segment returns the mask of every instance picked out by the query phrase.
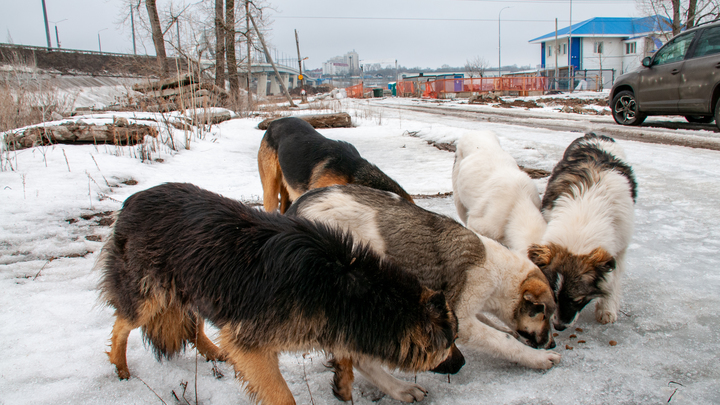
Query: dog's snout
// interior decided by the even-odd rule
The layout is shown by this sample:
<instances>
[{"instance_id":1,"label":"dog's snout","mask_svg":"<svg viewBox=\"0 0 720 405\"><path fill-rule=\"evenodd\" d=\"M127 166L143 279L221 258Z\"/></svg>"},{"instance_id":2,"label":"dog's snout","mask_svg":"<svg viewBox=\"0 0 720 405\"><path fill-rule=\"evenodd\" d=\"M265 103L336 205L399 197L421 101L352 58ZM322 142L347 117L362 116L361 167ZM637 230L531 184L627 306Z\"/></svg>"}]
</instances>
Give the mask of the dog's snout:
<instances>
[{"instance_id":1,"label":"dog's snout","mask_svg":"<svg viewBox=\"0 0 720 405\"><path fill-rule=\"evenodd\" d=\"M553 326L555 330L560 331L562 331L566 329L567 328L567 324L559 323L555 323Z\"/></svg>"}]
</instances>

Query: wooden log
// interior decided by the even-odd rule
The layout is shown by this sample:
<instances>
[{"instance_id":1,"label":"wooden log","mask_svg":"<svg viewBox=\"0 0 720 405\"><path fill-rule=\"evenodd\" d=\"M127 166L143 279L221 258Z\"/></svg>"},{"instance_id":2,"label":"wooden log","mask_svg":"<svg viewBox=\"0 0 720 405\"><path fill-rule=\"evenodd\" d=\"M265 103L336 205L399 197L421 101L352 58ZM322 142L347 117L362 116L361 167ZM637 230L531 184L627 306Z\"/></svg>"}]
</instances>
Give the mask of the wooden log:
<instances>
[{"instance_id":1,"label":"wooden log","mask_svg":"<svg viewBox=\"0 0 720 405\"><path fill-rule=\"evenodd\" d=\"M146 93L149 97L165 98L179 95L190 94L200 89L200 84L191 84L184 86L150 91Z\"/></svg>"},{"instance_id":2,"label":"wooden log","mask_svg":"<svg viewBox=\"0 0 720 405\"><path fill-rule=\"evenodd\" d=\"M175 88L192 84L199 83L197 76L185 73L179 77L172 77L167 79L150 82L140 83L133 84L133 90L145 93L171 88Z\"/></svg>"},{"instance_id":3,"label":"wooden log","mask_svg":"<svg viewBox=\"0 0 720 405\"><path fill-rule=\"evenodd\" d=\"M59 125L32 127L17 133L7 133L4 141L9 150L18 150L42 145L59 144L95 144L134 145L142 141L146 135L157 137L158 131L155 127L146 125L122 123L118 126L112 124L96 125L68 123Z\"/></svg>"},{"instance_id":4,"label":"wooden log","mask_svg":"<svg viewBox=\"0 0 720 405\"><path fill-rule=\"evenodd\" d=\"M295 118L299 118L311 124L315 128L329 128L348 127L352 127L352 123L351 116L347 113L341 113L322 114L298 116ZM269 124L273 121L282 117L276 117L263 120L257 127L262 130L266 130Z\"/></svg>"}]
</instances>

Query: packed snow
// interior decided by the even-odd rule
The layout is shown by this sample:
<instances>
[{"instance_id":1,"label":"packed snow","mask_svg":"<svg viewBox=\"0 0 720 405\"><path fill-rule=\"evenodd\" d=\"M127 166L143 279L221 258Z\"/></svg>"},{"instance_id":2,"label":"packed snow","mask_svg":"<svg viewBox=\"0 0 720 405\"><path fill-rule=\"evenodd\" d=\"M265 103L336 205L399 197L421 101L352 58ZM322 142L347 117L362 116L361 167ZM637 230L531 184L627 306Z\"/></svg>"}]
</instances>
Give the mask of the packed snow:
<instances>
[{"instance_id":1,"label":"packed snow","mask_svg":"<svg viewBox=\"0 0 720 405\"><path fill-rule=\"evenodd\" d=\"M261 202L262 189L257 170L257 151L264 132L256 128L261 118L233 119L200 132L163 128L162 142L154 142L150 160L141 161L137 147L57 145L2 152L0 179L0 339L0 404L61 404L194 403L207 404L252 403L235 380L229 364L217 363L222 379L192 348L173 360L158 362L144 344L138 330L131 332L127 354L132 379L120 382L106 356L114 311L98 302L98 271L92 268L108 232L109 217L131 194L165 182L189 182L231 198L254 204ZM562 355L561 363L547 371L536 371L464 349L467 365L456 375L394 373L401 378L416 381L429 391L424 404L643 404L647 403L720 404L720 255L720 152L619 140L635 172L639 187L634 238L628 254L621 310L617 324L601 325L595 322L592 303L585 309L574 326L558 334L556 351ZM550 171L569 143L581 133L555 131L409 112L389 100L386 107L343 99L341 109L352 114L355 128L319 130L326 137L347 141L412 194L429 196L415 199L423 207L457 218L451 197L441 195L451 191L451 171L454 155L431 146L428 141L453 143L465 129L493 129L504 147L522 166ZM337 404L330 387L332 375L323 353L282 353L280 368L298 404ZM357 373L353 393L355 404L399 404L383 394ZM162 121L128 113L84 117L89 122L101 123L115 115L162 125ZM539 179L537 184L542 193L548 179ZM216 338L216 329L208 327L210 338ZM171 134L175 149L167 143Z\"/></svg>"}]
</instances>

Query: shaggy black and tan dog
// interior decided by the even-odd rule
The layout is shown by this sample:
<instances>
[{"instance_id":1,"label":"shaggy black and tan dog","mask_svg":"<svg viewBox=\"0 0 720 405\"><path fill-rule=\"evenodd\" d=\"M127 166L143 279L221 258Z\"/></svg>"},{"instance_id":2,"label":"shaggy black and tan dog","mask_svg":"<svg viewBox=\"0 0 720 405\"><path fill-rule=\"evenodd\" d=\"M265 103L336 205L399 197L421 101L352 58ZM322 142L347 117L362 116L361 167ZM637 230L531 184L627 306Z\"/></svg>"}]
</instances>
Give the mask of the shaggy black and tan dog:
<instances>
[{"instance_id":1,"label":"shaggy black and tan dog","mask_svg":"<svg viewBox=\"0 0 720 405\"><path fill-rule=\"evenodd\" d=\"M291 202L310 189L353 183L395 193L412 202L410 195L396 182L374 165L362 158L356 148L347 142L328 139L323 136L304 120L294 117L286 117L271 122L262 140L258 155L258 168L264 192L263 204L266 211L274 211L280 206L280 211L284 214Z\"/></svg>"},{"instance_id":2,"label":"shaggy black and tan dog","mask_svg":"<svg viewBox=\"0 0 720 405\"><path fill-rule=\"evenodd\" d=\"M140 327L144 337L158 356L171 357L191 342L208 359L225 358L231 362L250 396L263 404L294 404L294 399L278 368L278 353L282 351L322 350L342 358L368 359L409 371L427 370L441 363L448 355L457 332L457 322L442 293L423 288L415 276L381 259L367 248L353 246L352 238L336 229L304 219L263 212L189 184L169 183L136 193L126 200L97 264L102 269L101 298L116 310L109 357L122 380L130 377L126 359L127 337L133 329ZM203 332L204 317L220 328L220 348L216 347Z\"/></svg>"}]
</instances>

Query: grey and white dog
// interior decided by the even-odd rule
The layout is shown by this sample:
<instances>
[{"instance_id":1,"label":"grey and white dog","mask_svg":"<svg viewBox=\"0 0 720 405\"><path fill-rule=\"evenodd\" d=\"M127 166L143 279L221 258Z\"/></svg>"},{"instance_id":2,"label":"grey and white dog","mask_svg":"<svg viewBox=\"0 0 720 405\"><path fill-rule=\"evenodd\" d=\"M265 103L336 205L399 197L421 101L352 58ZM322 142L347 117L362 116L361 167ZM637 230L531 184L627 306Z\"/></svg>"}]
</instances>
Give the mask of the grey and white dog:
<instances>
[{"instance_id":1,"label":"grey and white dog","mask_svg":"<svg viewBox=\"0 0 720 405\"><path fill-rule=\"evenodd\" d=\"M337 225L351 232L357 241L368 244L375 251L417 275L423 285L443 292L459 320L458 343L474 350L519 363L530 368L547 369L560 361L560 355L550 349L554 347L550 322L555 309L555 303L550 285L540 269L525 256L511 251L496 241L476 234L452 219L421 208L391 193L354 185L348 185L311 190L294 202L287 213ZM423 399L426 391L418 385L398 380L386 372L379 363L364 361L353 364L365 377L393 398L409 402ZM511 330L506 331L489 321L483 314L493 314ZM531 346L525 345L514 337L521 337Z\"/></svg>"}]
</instances>

